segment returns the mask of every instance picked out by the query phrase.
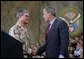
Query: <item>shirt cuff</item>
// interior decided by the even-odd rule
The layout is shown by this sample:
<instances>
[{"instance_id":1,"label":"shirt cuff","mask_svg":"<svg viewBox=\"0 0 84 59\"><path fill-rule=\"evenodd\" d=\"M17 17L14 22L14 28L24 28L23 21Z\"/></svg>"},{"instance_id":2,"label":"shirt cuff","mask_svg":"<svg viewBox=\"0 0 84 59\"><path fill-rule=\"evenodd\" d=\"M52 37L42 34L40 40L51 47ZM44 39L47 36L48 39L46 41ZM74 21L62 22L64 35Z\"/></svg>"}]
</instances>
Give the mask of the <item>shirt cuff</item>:
<instances>
[{"instance_id":1,"label":"shirt cuff","mask_svg":"<svg viewBox=\"0 0 84 59\"><path fill-rule=\"evenodd\" d=\"M59 55L59 58L64 58L64 56L63 55Z\"/></svg>"}]
</instances>

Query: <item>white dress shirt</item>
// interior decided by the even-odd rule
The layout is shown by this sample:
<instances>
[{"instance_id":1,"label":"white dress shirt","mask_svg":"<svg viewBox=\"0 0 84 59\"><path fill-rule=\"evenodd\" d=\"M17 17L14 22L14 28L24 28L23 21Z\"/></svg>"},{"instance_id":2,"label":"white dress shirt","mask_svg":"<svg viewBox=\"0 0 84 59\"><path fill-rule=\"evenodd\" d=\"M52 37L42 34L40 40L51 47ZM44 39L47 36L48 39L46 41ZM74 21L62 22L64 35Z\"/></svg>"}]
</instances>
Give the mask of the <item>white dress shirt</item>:
<instances>
[{"instance_id":1,"label":"white dress shirt","mask_svg":"<svg viewBox=\"0 0 84 59\"><path fill-rule=\"evenodd\" d=\"M53 19L53 20L49 22L50 24L50 28L49 28L50 30L56 18Z\"/></svg>"}]
</instances>

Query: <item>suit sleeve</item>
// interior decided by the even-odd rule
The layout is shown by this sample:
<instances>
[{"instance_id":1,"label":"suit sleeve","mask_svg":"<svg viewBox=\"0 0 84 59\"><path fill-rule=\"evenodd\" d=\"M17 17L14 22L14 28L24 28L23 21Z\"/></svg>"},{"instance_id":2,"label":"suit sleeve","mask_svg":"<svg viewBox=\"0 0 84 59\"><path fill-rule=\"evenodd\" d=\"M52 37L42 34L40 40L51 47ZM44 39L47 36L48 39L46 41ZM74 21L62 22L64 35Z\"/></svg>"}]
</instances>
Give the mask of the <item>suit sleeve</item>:
<instances>
[{"instance_id":1,"label":"suit sleeve","mask_svg":"<svg viewBox=\"0 0 84 59\"><path fill-rule=\"evenodd\" d=\"M59 25L59 29L60 41L60 55L63 55L65 58L67 51L68 53L68 49L69 39L69 34L68 29L69 31L68 25L66 24L67 23L62 20Z\"/></svg>"},{"instance_id":2,"label":"suit sleeve","mask_svg":"<svg viewBox=\"0 0 84 59\"><path fill-rule=\"evenodd\" d=\"M46 51L46 48L47 44L46 42L43 46L38 49L36 55L42 55L42 53Z\"/></svg>"}]
</instances>

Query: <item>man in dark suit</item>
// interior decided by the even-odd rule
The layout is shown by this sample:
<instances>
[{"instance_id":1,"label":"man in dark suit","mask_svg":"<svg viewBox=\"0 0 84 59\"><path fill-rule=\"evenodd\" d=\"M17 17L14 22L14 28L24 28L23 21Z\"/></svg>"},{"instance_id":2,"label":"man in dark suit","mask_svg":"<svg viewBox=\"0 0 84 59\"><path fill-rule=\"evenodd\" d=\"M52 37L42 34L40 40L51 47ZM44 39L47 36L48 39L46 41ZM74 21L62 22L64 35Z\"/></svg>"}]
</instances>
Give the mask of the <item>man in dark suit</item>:
<instances>
[{"instance_id":1,"label":"man in dark suit","mask_svg":"<svg viewBox=\"0 0 84 59\"><path fill-rule=\"evenodd\" d=\"M49 23L48 27L47 28L46 33L45 44L41 47L38 49L36 54L39 55L40 55L44 52L46 52L45 55L46 58L68 58L68 50L69 38L69 34L68 29L69 29L67 24L65 24L67 23L62 20L56 17L55 13L55 9L51 7L46 7L48 8L44 8L43 11L43 17L45 21Z\"/></svg>"},{"instance_id":2,"label":"man in dark suit","mask_svg":"<svg viewBox=\"0 0 84 59\"><path fill-rule=\"evenodd\" d=\"M6 33L2 31L1 32L1 58L23 58L23 54L22 43L18 41Z\"/></svg>"}]
</instances>

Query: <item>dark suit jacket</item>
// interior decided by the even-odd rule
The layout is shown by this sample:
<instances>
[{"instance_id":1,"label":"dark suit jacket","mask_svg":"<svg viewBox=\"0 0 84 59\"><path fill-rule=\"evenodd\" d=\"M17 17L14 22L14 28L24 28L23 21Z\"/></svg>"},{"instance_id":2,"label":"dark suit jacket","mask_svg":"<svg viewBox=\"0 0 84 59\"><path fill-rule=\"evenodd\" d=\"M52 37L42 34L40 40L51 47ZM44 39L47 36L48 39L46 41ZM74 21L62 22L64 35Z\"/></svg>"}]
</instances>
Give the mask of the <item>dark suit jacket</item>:
<instances>
[{"instance_id":1,"label":"dark suit jacket","mask_svg":"<svg viewBox=\"0 0 84 59\"><path fill-rule=\"evenodd\" d=\"M23 58L23 52L22 43L18 41L6 33L2 31L1 32L1 58Z\"/></svg>"},{"instance_id":2,"label":"dark suit jacket","mask_svg":"<svg viewBox=\"0 0 84 59\"><path fill-rule=\"evenodd\" d=\"M57 58L60 56L58 55L63 55L65 58L68 57L68 50L69 38L69 34L68 29L69 29L67 25L63 20L57 19L56 19L53 24L46 39L44 40L46 40L44 45L38 49L37 54L37 55L41 55L42 53L46 51L45 57L48 58Z\"/></svg>"}]
</instances>

